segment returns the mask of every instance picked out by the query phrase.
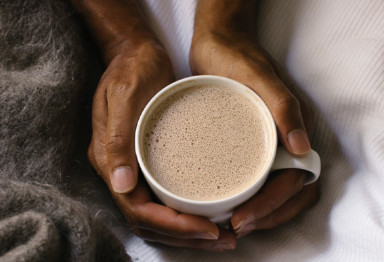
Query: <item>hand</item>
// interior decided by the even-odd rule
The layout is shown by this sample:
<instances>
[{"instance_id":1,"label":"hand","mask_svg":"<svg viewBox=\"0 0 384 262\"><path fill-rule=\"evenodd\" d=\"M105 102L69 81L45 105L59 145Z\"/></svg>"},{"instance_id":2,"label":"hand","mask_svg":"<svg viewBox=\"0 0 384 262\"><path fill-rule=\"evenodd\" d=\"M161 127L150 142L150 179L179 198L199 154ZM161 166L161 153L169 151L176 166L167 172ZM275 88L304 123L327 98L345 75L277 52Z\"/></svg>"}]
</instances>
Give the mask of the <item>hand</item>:
<instances>
[{"instance_id":1,"label":"hand","mask_svg":"<svg viewBox=\"0 0 384 262\"><path fill-rule=\"evenodd\" d=\"M88 154L92 165L108 185L116 201L136 234L144 239L176 246L200 248L211 250L221 250L234 247L235 243L234 235L223 230L220 232L216 225L203 218L179 213L167 207L153 202L149 190L142 177L138 177L138 166L134 149L134 135L137 121L141 112L148 101L161 89L174 80L170 62L163 48L156 43L146 43L135 47L130 46L129 51L122 48L118 50L123 50L112 59L101 79L94 97L92 118L93 134Z\"/></svg>"},{"instance_id":2,"label":"hand","mask_svg":"<svg viewBox=\"0 0 384 262\"><path fill-rule=\"evenodd\" d=\"M107 68L100 81L94 97L92 122L93 128L93 134L88 155L93 166L108 185L114 198L136 234L148 240L176 246L200 248L218 251L235 247L235 236L228 231L219 230L216 225L203 218L179 213L167 207L157 204L152 200L150 192L138 171L134 148L134 134L139 115L150 98L161 89L174 80L171 65L167 54L146 22L134 0L112 0L106 1L96 0L92 1L72 0L73 5L85 21L99 47Z\"/></svg>"},{"instance_id":3,"label":"hand","mask_svg":"<svg viewBox=\"0 0 384 262\"><path fill-rule=\"evenodd\" d=\"M290 81L277 64L257 43L248 33L222 28L218 30L197 30L196 25L190 53L190 66L194 74L207 74L224 76L239 81L254 90L265 102L271 111L276 123L280 143L290 152L295 155L304 155L310 151L310 144L307 133L311 128L311 121L310 114L303 102L298 100L293 94L290 88ZM290 169L271 176L259 193L236 209L231 219L231 224L238 237L243 236L254 230L275 227L291 219L316 202L319 196L319 191L317 183L304 187L305 171Z\"/></svg>"}]
</instances>

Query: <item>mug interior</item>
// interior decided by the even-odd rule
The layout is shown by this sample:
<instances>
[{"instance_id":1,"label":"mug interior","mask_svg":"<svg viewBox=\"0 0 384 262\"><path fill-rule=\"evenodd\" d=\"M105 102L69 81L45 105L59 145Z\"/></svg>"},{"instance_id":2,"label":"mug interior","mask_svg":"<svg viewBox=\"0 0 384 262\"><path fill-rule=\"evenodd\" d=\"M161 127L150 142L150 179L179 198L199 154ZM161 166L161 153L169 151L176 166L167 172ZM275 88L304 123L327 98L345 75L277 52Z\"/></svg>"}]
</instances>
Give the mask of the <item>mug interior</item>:
<instances>
[{"instance_id":1,"label":"mug interior","mask_svg":"<svg viewBox=\"0 0 384 262\"><path fill-rule=\"evenodd\" d=\"M144 175L150 185L169 197L185 203L197 203L200 205L224 202L229 201L232 199L241 197L243 195L247 195L251 196L259 189L266 179L275 157L277 145L277 136L276 129L273 118L268 108L264 102L253 90L238 82L227 78L216 76L194 76L177 81L167 86L154 96L146 106L143 111L137 124L135 140L136 152L138 161ZM268 136L267 139L268 146L271 150L268 150L267 160L264 165L262 174L255 182L250 184L246 189L238 193L228 197L216 200L194 200L182 197L171 192L165 188L152 176L144 155L144 143L145 127L155 110L164 100L177 93L187 88L195 87L202 85L213 85L231 89L244 96L249 98L260 110L263 114L266 126Z\"/></svg>"}]
</instances>

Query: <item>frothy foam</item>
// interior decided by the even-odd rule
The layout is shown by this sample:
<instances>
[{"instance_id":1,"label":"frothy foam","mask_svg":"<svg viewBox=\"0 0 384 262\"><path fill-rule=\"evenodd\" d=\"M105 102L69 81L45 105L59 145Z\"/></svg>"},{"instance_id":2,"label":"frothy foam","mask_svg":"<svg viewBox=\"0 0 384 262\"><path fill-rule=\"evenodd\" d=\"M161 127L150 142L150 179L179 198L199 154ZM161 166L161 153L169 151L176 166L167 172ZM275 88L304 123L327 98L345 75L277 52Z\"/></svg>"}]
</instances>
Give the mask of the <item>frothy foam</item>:
<instances>
[{"instance_id":1,"label":"frothy foam","mask_svg":"<svg viewBox=\"0 0 384 262\"><path fill-rule=\"evenodd\" d=\"M188 199L206 201L227 198L243 190L256 180L264 171L268 155L268 134L263 119L263 115L254 103L247 98L235 91L217 86L204 85L190 88L177 93L164 101L158 106L145 127L144 147L144 159L153 177L165 188L175 194Z\"/></svg>"}]
</instances>

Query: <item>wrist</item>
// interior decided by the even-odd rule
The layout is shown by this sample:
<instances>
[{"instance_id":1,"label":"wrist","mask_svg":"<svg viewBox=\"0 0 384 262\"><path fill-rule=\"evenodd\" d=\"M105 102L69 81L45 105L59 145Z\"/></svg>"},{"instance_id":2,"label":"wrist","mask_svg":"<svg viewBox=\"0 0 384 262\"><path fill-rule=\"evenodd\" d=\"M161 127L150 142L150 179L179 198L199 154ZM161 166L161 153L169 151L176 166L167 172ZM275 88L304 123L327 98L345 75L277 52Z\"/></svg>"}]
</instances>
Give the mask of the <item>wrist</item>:
<instances>
[{"instance_id":1,"label":"wrist","mask_svg":"<svg viewBox=\"0 0 384 262\"><path fill-rule=\"evenodd\" d=\"M257 10L257 0L239 0L235 1L231 0L199 0L196 9L194 28L195 34L198 35L208 33L230 34L234 32L240 32L247 33L252 32L256 24Z\"/></svg>"},{"instance_id":2,"label":"wrist","mask_svg":"<svg viewBox=\"0 0 384 262\"><path fill-rule=\"evenodd\" d=\"M74 7L77 10L88 26L93 37L97 42L104 59L107 64L117 55L127 50L131 50L135 47L148 43L154 43L158 42L157 38L146 22L134 0L110 0L106 1L100 0L71 0Z\"/></svg>"},{"instance_id":3,"label":"wrist","mask_svg":"<svg viewBox=\"0 0 384 262\"><path fill-rule=\"evenodd\" d=\"M203 30L195 33L193 36L190 49L189 60L191 70L194 74L198 74L202 73L199 69L202 65L206 64L208 57L220 55L223 52L227 54L236 52L240 54L244 54L246 56L254 56L258 57L260 54L261 48L253 34L246 32L236 32L232 30L222 29L224 30Z\"/></svg>"},{"instance_id":4,"label":"wrist","mask_svg":"<svg viewBox=\"0 0 384 262\"><path fill-rule=\"evenodd\" d=\"M154 38L149 38L142 37L134 39L128 38L122 39L118 41L114 42L110 42L102 47L102 51L106 64L108 64L112 61L117 57L124 57L128 58L137 57L151 57L151 55L166 53L165 49L161 43Z\"/></svg>"}]
</instances>

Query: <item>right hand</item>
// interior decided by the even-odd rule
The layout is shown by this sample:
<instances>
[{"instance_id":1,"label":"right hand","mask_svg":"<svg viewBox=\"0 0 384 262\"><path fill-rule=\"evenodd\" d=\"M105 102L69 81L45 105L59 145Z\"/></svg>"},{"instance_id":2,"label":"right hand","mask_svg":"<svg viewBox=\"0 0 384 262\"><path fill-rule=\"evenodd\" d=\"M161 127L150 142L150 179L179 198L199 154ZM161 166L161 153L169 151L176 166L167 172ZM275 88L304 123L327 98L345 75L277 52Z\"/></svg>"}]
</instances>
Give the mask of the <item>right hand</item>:
<instances>
[{"instance_id":1,"label":"right hand","mask_svg":"<svg viewBox=\"0 0 384 262\"><path fill-rule=\"evenodd\" d=\"M157 43L149 42L133 47L126 48L122 42L122 47L114 46L114 50L120 50L112 58L100 81L94 97L92 116L93 133L88 155L91 163L97 172L107 184L115 200L131 226L135 234L147 240L180 247L198 248L217 251L234 248L236 243L234 234L223 229L219 229L215 224L204 218L180 213L166 206L153 202L150 192L143 178L138 176L138 167L134 147L134 137L136 125L141 112L148 101L161 89L173 81L172 67L164 48Z\"/></svg>"},{"instance_id":2,"label":"right hand","mask_svg":"<svg viewBox=\"0 0 384 262\"><path fill-rule=\"evenodd\" d=\"M246 85L258 94L264 101L270 109L276 124L280 143L293 155L300 156L307 154L311 148L307 133L311 129L312 123L309 110L304 101L297 99L292 92L289 78L267 52L262 49L250 34L230 30L225 27L221 27L216 31L195 30L190 53L190 62L192 71L196 74L218 75L234 79ZM232 226L238 237L244 236L255 230L269 229L280 225L290 220L317 202L319 195L318 182L307 186L304 185L306 172L298 169L286 169L270 176L261 190L247 201L235 209L231 219Z\"/></svg>"}]
</instances>

